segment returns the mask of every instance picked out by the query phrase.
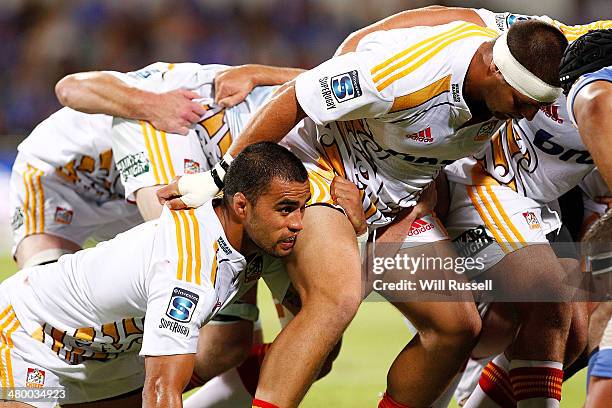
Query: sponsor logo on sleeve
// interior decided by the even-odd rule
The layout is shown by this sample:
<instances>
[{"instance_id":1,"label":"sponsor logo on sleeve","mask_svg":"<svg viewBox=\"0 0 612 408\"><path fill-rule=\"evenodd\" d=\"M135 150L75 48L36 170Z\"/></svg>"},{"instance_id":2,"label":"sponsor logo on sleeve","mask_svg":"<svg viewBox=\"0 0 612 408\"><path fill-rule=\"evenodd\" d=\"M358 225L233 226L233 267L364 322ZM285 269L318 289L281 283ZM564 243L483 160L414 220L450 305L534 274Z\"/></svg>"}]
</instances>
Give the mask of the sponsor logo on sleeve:
<instances>
[{"instance_id":1,"label":"sponsor logo on sleeve","mask_svg":"<svg viewBox=\"0 0 612 408\"><path fill-rule=\"evenodd\" d=\"M200 163L190 159L184 159L184 174L193 174L201 172L201 170Z\"/></svg>"},{"instance_id":2,"label":"sponsor logo on sleeve","mask_svg":"<svg viewBox=\"0 0 612 408\"><path fill-rule=\"evenodd\" d=\"M186 323L190 321L198 303L199 299L199 295L184 289L177 287L172 290L172 294L166 313L167 316L178 322Z\"/></svg>"},{"instance_id":3,"label":"sponsor logo on sleeve","mask_svg":"<svg viewBox=\"0 0 612 408\"><path fill-rule=\"evenodd\" d=\"M331 86L333 93L335 99L340 103L356 98L362 95L362 91L359 82L358 71L353 70L331 78Z\"/></svg>"},{"instance_id":4,"label":"sponsor logo on sleeve","mask_svg":"<svg viewBox=\"0 0 612 408\"><path fill-rule=\"evenodd\" d=\"M460 256L466 258L473 257L494 242L494 239L487 234L485 227L481 225L475 228L466 231L453 240L456 248Z\"/></svg>"},{"instance_id":5,"label":"sponsor logo on sleeve","mask_svg":"<svg viewBox=\"0 0 612 408\"><path fill-rule=\"evenodd\" d=\"M121 176L123 182L127 181L128 177L136 177L149 171L150 169L150 163L144 152L139 152L137 153L128 155L124 157L117 162L117 168L119 169Z\"/></svg>"},{"instance_id":6,"label":"sponsor logo on sleeve","mask_svg":"<svg viewBox=\"0 0 612 408\"><path fill-rule=\"evenodd\" d=\"M516 14L509 14L506 18L507 26L508 28L512 26L515 23L519 21L531 20L532 18L528 16L524 15Z\"/></svg>"},{"instance_id":7,"label":"sponsor logo on sleeve","mask_svg":"<svg viewBox=\"0 0 612 408\"><path fill-rule=\"evenodd\" d=\"M160 329L166 329L174 333L180 334L186 337L190 336L189 335L190 329L186 326L179 323L175 321L168 320L162 317L159 326Z\"/></svg>"},{"instance_id":8,"label":"sponsor logo on sleeve","mask_svg":"<svg viewBox=\"0 0 612 408\"><path fill-rule=\"evenodd\" d=\"M54 217L55 222L61 224L70 224L72 220L74 214L72 210L66 209L58 206L56 209Z\"/></svg>"},{"instance_id":9,"label":"sponsor logo on sleeve","mask_svg":"<svg viewBox=\"0 0 612 408\"><path fill-rule=\"evenodd\" d=\"M539 229L541 229L541 227L538 220L536 215L532 212L528 211L530 212L523 212L522 214L526 221L530 229L534 230Z\"/></svg>"},{"instance_id":10,"label":"sponsor logo on sleeve","mask_svg":"<svg viewBox=\"0 0 612 408\"><path fill-rule=\"evenodd\" d=\"M329 78L326 76L319 79L319 83L321 88L321 93L325 101L327 111L328 110L336 108L336 105L333 98L331 94L332 93L328 82Z\"/></svg>"},{"instance_id":11,"label":"sponsor logo on sleeve","mask_svg":"<svg viewBox=\"0 0 612 408\"><path fill-rule=\"evenodd\" d=\"M41 388L44 386L45 376L45 371L37 368L27 368L26 382L25 384L27 388Z\"/></svg>"},{"instance_id":12,"label":"sponsor logo on sleeve","mask_svg":"<svg viewBox=\"0 0 612 408\"><path fill-rule=\"evenodd\" d=\"M15 209L11 218L11 227L14 231L18 229L23 225L24 221L24 217L23 213L22 208L19 207L15 208Z\"/></svg>"}]
</instances>

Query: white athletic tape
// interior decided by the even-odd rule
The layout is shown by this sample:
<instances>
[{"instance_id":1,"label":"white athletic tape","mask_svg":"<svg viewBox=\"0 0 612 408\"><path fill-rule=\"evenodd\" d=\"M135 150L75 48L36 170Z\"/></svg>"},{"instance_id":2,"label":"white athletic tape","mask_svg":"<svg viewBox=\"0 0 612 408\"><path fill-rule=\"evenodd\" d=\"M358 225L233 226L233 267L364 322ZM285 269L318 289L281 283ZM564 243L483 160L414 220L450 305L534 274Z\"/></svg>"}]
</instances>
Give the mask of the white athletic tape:
<instances>
[{"instance_id":1,"label":"white athletic tape","mask_svg":"<svg viewBox=\"0 0 612 408\"><path fill-rule=\"evenodd\" d=\"M543 81L528 70L516 60L510 51L507 42L507 32L498 37L493 48L493 61L500 71L507 83L522 94L539 102L546 103L552 103L562 94L562 88L552 86Z\"/></svg>"},{"instance_id":2,"label":"white athletic tape","mask_svg":"<svg viewBox=\"0 0 612 408\"><path fill-rule=\"evenodd\" d=\"M207 171L202 173L190 174L186 174L180 177L178 181L178 189L181 196L181 200L189 207L195 208L200 206L215 196L220 191L214 180L211 171ZM219 178L223 181L226 172L221 163L217 163L214 167ZM222 160L229 166L234 159L229 153L226 153Z\"/></svg>"}]
</instances>

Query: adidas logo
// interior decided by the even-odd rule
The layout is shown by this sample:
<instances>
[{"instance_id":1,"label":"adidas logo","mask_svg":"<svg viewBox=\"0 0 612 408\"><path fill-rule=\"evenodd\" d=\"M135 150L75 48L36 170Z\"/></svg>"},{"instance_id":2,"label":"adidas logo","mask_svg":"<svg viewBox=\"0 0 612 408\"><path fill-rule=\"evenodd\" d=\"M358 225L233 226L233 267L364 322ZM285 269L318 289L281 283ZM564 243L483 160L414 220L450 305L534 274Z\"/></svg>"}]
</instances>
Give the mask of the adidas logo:
<instances>
[{"instance_id":1,"label":"adidas logo","mask_svg":"<svg viewBox=\"0 0 612 408\"><path fill-rule=\"evenodd\" d=\"M431 135L431 129L432 128L428 127L427 128L416 133L408 135L407 137L412 140L423 143L433 143L433 139Z\"/></svg>"},{"instance_id":2,"label":"adidas logo","mask_svg":"<svg viewBox=\"0 0 612 408\"><path fill-rule=\"evenodd\" d=\"M425 221L421 219L416 219L412 224L410 230L407 235L410 236L415 236L430 230L434 229L434 225Z\"/></svg>"},{"instance_id":3,"label":"adidas logo","mask_svg":"<svg viewBox=\"0 0 612 408\"><path fill-rule=\"evenodd\" d=\"M559 117L559 106L557 105L548 105L550 106L545 106L541 108L541 111L548 117L560 124L564 123L563 119Z\"/></svg>"}]
</instances>

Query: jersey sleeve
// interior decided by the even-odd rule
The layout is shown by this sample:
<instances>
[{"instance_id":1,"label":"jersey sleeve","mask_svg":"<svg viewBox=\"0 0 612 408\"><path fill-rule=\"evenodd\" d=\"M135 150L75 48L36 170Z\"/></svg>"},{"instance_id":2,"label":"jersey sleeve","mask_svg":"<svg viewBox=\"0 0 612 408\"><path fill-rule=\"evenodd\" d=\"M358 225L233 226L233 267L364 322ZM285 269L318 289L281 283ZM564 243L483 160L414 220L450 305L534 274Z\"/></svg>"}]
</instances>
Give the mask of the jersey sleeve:
<instances>
[{"instance_id":1,"label":"jersey sleeve","mask_svg":"<svg viewBox=\"0 0 612 408\"><path fill-rule=\"evenodd\" d=\"M142 348L140 354L150 356L184 354L196 353L199 330L218 307L216 294L210 285L200 284L199 279L193 280L190 271L194 268L186 268L189 262L192 266L197 262L195 249L197 241L187 241L187 236L183 236L179 225L175 221L181 218L166 208L160 217L153 250L154 255L148 268L148 275L145 280L145 286L147 301Z\"/></svg>"},{"instance_id":2,"label":"jersey sleeve","mask_svg":"<svg viewBox=\"0 0 612 408\"><path fill-rule=\"evenodd\" d=\"M386 113L392 105L394 99L386 97L377 90L373 82L368 68L362 62L372 57L371 52L364 51L360 52L353 52L332 58L315 68L301 74L296 79L295 86L297 99L302 109L315 123L322 125L334 121L342 121L377 117Z\"/></svg>"},{"instance_id":3,"label":"jersey sleeve","mask_svg":"<svg viewBox=\"0 0 612 408\"><path fill-rule=\"evenodd\" d=\"M574 103L577 96L584 87L595 81L603 81L612 82L612 66L605 67L597 71L583 75L573 85L567 97L567 109L568 115L572 123L577 127L576 119L574 115Z\"/></svg>"},{"instance_id":4,"label":"jersey sleeve","mask_svg":"<svg viewBox=\"0 0 612 408\"><path fill-rule=\"evenodd\" d=\"M474 10L480 17L488 28L494 29L500 34L507 31L516 21L530 20L534 19L548 23L553 24L554 20L547 16L527 15L517 14L509 12L495 12L482 8Z\"/></svg>"}]
</instances>

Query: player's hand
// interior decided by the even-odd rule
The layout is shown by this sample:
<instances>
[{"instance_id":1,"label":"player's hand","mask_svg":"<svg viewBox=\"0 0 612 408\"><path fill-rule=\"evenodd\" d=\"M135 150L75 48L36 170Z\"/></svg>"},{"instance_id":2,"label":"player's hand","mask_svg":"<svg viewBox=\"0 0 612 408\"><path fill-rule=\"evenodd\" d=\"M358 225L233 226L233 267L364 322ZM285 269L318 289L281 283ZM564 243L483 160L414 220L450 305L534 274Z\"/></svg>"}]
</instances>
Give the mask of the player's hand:
<instances>
[{"instance_id":1,"label":"player's hand","mask_svg":"<svg viewBox=\"0 0 612 408\"><path fill-rule=\"evenodd\" d=\"M367 224L365 214L363 210L360 191L354 183L340 176L335 176L331 184L330 193L334 202L342 207L354 228L357 236L364 234L367 230Z\"/></svg>"},{"instance_id":2,"label":"player's hand","mask_svg":"<svg viewBox=\"0 0 612 408\"><path fill-rule=\"evenodd\" d=\"M253 72L254 68L248 65L243 65L230 68L217 73L214 81L215 89L215 103L220 106L225 108L229 108L245 100L247 96L253 89L256 85L254 81L255 72Z\"/></svg>"},{"instance_id":3,"label":"player's hand","mask_svg":"<svg viewBox=\"0 0 612 408\"><path fill-rule=\"evenodd\" d=\"M596 197L595 200L597 203L607 205L607 208L608 210L612 208L612 197L606 196L598 196L600 197Z\"/></svg>"},{"instance_id":4,"label":"player's hand","mask_svg":"<svg viewBox=\"0 0 612 408\"><path fill-rule=\"evenodd\" d=\"M188 208L197 208L215 196L220 191L214 181L210 171L200 173L192 174L187 174L174 178L168 185L164 186L157 190L157 196L160 204L168 206L171 210L180 210Z\"/></svg>"},{"instance_id":5,"label":"player's hand","mask_svg":"<svg viewBox=\"0 0 612 408\"><path fill-rule=\"evenodd\" d=\"M412 223L418 219L428 215L432 214L437 202L437 191L435 183L431 183L426 189L424 189L415 206L411 208L409 212L406 216L405 225L412 225Z\"/></svg>"},{"instance_id":6,"label":"player's hand","mask_svg":"<svg viewBox=\"0 0 612 408\"><path fill-rule=\"evenodd\" d=\"M192 125L200 121L200 118L205 114L206 110L199 102L193 100L201 97L197 93L184 89L175 90L155 95L149 107L149 117L148 121L157 129L169 133L187 135Z\"/></svg>"}]
</instances>

